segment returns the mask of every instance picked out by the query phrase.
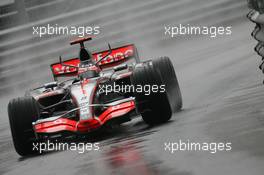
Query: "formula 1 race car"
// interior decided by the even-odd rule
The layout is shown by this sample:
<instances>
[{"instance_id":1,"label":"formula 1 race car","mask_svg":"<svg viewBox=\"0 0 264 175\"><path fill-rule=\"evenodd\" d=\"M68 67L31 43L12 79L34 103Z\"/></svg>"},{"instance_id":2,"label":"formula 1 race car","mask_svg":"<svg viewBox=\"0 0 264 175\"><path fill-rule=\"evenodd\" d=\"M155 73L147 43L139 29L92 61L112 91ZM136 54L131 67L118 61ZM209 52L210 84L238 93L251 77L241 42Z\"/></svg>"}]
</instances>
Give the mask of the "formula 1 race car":
<instances>
[{"instance_id":1,"label":"formula 1 race car","mask_svg":"<svg viewBox=\"0 0 264 175\"><path fill-rule=\"evenodd\" d=\"M25 96L13 99L9 102L8 109L9 118L12 135L15 148L18 154L24 156L36 153L32 148L33 143L54 138L64 138L69 136L86 134L99 129L107 125L119 124L130 121L134 117L141 116L146 123L150 125L160 124L170 120L173 112L179 111L182 107L182 99L178 81L172 63L168 57L162 57L157 59L141 62L139 59L136 47L132 44L125 45L121 47L113 48L108 44L109 50L96 53L92 53L84 47L84 42L92 39L87 37L71 42L71 45L76 44L80 44L79 58L76 58L65 61L60 57L59 62L51 65L51 69L54 77L54 82L48 83L42 86L28 91Z\"/></svg>"}]
</instances>

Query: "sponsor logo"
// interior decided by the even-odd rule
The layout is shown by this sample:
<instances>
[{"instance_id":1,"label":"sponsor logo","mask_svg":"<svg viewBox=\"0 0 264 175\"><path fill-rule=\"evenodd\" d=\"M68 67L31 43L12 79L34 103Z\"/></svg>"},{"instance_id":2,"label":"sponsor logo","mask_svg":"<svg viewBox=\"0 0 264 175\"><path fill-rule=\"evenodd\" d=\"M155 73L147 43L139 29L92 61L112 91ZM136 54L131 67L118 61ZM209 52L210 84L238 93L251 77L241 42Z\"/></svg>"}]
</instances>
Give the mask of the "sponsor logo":
<instances>
[{"instance_id":1,"label":"sponsor logo","mask_svg":"<svg viewBox=\"0 0 264 175\"><path fill-rule=\"evenodd\" d=\"M99 63L99 65L102 65L111 63L123 60L124 59L130 57L134 55L134 47L131 45L123 47L120 48L114 49L113 49L111 54ZM76 73L77 71L77 69L72 67L66 66L64 66L59 63L57 64L52 65L52 67L54 75L60 75L70 73ZM108 51L106 51L102 52L93 54L94 60L95 61L97 61L104 57L106 54L107 56ZM75 66L79 66L80 62L81 61L77 58L75 59L69 60L64 62L65 64Z\"/></svg>"}]
</instances>

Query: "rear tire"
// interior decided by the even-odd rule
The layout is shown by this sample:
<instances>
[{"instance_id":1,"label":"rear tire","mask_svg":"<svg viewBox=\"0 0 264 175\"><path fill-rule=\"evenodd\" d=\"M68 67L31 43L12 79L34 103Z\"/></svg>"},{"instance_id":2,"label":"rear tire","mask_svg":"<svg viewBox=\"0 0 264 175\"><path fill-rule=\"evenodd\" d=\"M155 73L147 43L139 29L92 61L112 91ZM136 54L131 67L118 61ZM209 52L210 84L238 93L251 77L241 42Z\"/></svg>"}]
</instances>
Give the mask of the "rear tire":
<instances>
[{"instance_id":1,"label":"rear tire","mask_svg":"<svg viewBox=\"0 0 264 175\"><path fill-rule=\"evenodd\" d=\"M159 71L165 85L168 96L170 102L171 108L173 111L174 112L181 110L182 106L182 97L179 85L175 71L173 65L171 61L168 57L161 57L161 58L154 60L153 61L153 66Z\"/></svg>"},{"instance_id":2,"label":"rear tire","mask_svg":"<svg viewBox=\"0 0 264 175\"><path fill-rule=\"evenodd\" d=\"M16 151L19 155L24 156L25 156L37 153L37 150L33 150L33 144L35 137L32 125L32 122L34 122L38 119L40 114L38 102L32 97L20 97L22 98L17 98L10 101L8 105L8 110L10 126L14 145Z\"/></svg>"},{"instance_id":3,"label":"rear tire","mask_svg":"<svg viewBox=\"0 0 264 175\"><path fill-rule=\"evenodd\" d=\"M134 92L137 111L141 114L143 119L147 124L151 125L155 125L160 124L166 122L171 119L172 112L169 101L166 91L164 92L160 92L156 93L152 92L148 95L146 95L144 91L140 92ZM152 85L157 85L160 87L163 83L163 81L159 71L156 70L153 66L152 62L146 62L148 63L144 63L141 65L136 67L131 77L131 82L136 88L139 84L142 88L143 87L147 85L154 86Z\"/></svg>"}]
</instances>

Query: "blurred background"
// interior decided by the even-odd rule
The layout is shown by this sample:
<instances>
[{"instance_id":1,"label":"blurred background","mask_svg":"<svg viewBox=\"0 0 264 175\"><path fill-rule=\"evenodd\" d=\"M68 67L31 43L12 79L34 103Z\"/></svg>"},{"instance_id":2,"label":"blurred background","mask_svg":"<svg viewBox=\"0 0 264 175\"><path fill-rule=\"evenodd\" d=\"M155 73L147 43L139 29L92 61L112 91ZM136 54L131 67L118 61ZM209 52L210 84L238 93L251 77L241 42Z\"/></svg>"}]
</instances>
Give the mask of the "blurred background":
<instances>
[{"instance_id":1,"label":"blurred background","mask_svg":"<svg viewBox=\"0 0 264 175\"><path fill-rule=\"evenodd\" d=\"M0 126L0 174L120 174L140 174L144 175L155 174L163 174L184 175L199 174L262 175L264 170L263 163L263 127L264 123L263 114L263 90L257 68L259 61L252 49L257 42L250 38L250 33L254 26L245 17L248 11L246 1L236 0L23 0L1 0L0 5L0 107L1 111ZM146 126L140 119L120 127L98 140L102 146L100 152L88 152L83 154L67 151L48 154L42 156L20 159L13 149L9 127L6 107L10 98L24 95L26 89L52 80L49 64L57 61L60 54L65 59L77 56L78 49L69 45L70 36L57 35L42 37L33 34L32 26L44 26L48 24L75 26L100 26L100 33L92 42L85 44L93 51L107 47L108 41L110 44L126 42L135 43L138 48L140 57L144 60L166 55L172 59L183 92L184 110L174 116L173 120L167 124L153 128ZM201 142L232 142L232 151L227 153L223 152L212 154L205 152L179 152L174 155L164 152L164 142L177 141L180 139ZM232 26L232 35L213 38L206 36L187 35L173 38L164 35L164 26L178 26L178 24L200 26Z\"/></svg>"}]
</instances>

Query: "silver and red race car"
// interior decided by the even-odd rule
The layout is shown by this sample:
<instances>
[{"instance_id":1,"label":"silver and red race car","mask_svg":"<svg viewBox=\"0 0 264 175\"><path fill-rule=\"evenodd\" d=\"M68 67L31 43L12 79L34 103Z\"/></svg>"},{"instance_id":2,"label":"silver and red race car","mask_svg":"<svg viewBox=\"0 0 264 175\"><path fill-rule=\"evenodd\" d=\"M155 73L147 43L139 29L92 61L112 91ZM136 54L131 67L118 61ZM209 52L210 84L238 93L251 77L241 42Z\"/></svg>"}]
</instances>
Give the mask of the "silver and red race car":
<instances>
[{"instance_id":1,"label":"silver and red race car","mask_svg":"<svg viewBox=\"0 0 264 175\"><path fill-rule=\"evenodd\" d=\"M161 57L157 59L141 62L139 59L136 47L132 44L126 45L112 49L110 45L108 50L93 54L84 46L84 42L92 39L87 37L71 42L71 44L80 44L79 58L74 58L63 62L60 56L59 62L51 65L51 69L54 77L54 82L48 83L42 86L28 91L25 96L13 99L9 102L8 109L9 118L13 141L17 153L23 156L29 155L35 153L32 147L34 143L42 140L54 138L61 138L76 135L83 135L102 128L108 126L119 124L130 121L134 117L141 116L146 123L150 125L160 124L170 120L173 112L179 111L182 107L182 97L173 65L168 57Z\"/></svg>"}]
</instances>

